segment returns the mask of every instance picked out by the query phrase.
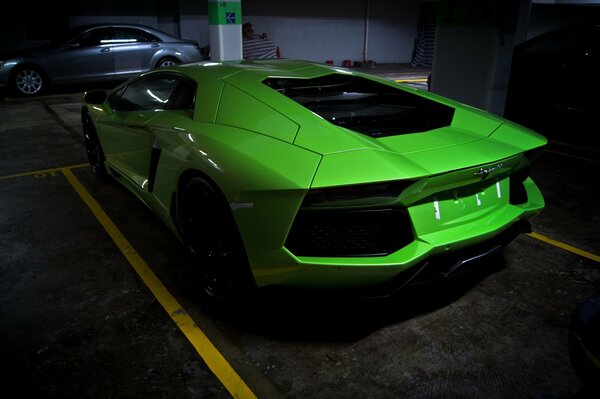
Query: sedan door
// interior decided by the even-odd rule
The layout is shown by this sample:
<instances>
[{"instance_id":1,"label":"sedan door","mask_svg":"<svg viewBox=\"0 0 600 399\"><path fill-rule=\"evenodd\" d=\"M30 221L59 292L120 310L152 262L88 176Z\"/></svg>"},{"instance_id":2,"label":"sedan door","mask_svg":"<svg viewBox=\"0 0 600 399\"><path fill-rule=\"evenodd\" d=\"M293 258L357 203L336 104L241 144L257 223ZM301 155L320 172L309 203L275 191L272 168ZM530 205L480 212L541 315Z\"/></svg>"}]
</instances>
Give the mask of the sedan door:
<instances>
[{"instance_id":1,"label":"sedan door","mask_svg":"<svg viewBox=\"0 0 600 399\"><path fill-rule=\"evenodd\" d=\"M114 32L113 28L109 27L102 27L88 30L67 43L63 50L54 54L48 61L50 63L53 73L53 79L56 81L81 80L96 80L104 77L109 78L114 76L114 62L112 49L111 49Z\"/></svg>"},{"instance_id":2,"label":"sedan door","mask_svg":"<svg viewBox=\"0 0 600 399\"><path fill-rule=\"evenodd\" d=\"M125 76L144 72L154 68L151 64L152 60L155 53L161 50L161 42L157 37L148 33L143 30L134 28L117 27L115 30L115 35L112 49L114 53L115 73L120 76Z\"/></svg>"}]
</instances>

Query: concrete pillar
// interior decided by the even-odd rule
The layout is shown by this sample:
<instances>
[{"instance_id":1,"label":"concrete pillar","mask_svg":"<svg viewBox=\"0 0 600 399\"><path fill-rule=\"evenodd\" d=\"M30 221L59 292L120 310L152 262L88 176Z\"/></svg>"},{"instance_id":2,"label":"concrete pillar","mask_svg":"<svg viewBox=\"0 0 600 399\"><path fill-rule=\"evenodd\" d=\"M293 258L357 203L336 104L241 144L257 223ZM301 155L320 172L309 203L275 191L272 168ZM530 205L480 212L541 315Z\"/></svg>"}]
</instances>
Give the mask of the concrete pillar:
<instances>
[{"instance_id":1,"label":"concrete pillar","mask_svg":"<svg viewBox=\"0 0 600 399\"><path fill-rule=\"evenodd\" d=\"M527 40L528 36L530 16L531 14L531 6L532 0L520 0L517 24L515 33L514 46L515 46Z\"/></svg>"},{"instance_id":2,"label":"concrete pillar","mask_svg":"<svg viewBox=\"0 0 600 399\"><path fill-rule=\"evenodd\" d=\"M236 61L242 59L242 44L241 25L242 21L241 8L241 0L226 1L208 0L208 14L211 61Z\"/></svg>"},{"instance_id":3,"label":"concrete pillar","mask_svg":"<svg viewBox=\"0 0 600 399\"><path fill-rule=\"evenodd\" d=\"M503 115L516 32L518 24L523 24L523 16L519 22L519 15L528 12L528 5L532 0L438 0L438 14L431 91L499 115Z\"/></svg>"}]
</instances>

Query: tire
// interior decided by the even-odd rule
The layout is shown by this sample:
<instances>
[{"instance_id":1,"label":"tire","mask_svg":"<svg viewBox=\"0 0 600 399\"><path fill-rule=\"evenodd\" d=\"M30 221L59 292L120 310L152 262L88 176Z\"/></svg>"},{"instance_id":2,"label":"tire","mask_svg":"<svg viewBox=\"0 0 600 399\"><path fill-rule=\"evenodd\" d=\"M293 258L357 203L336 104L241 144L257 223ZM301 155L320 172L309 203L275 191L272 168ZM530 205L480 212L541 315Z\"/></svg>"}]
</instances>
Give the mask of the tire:
<instances>
[{"instance_id":1,"label":"tire","mask_svg":"<svg viewBox=\"0 0 600 399\"><path fill-rule=\"evenodd\" d=\"M105 157L93 122L88 112L83 110L82 115L82 120L84 139L88 160L92 173L98 177L103 178L107 176L106 168L104 163Z\"/></svg>"},{"instance_id":2,"label":"tire","mask_svg":"<svg viewBox=\"0 0 600 399\"><path fill-rule=\"evenodd\" d=\"M32 66L24 66L16 70L12 77L12 87L15 94L19 96L32 96L42 94L46 88L47 80L44 73L39 68Z\"/></svg>"},{"instance_id":3,"label":"tire","mask_svg":"<svg viewBox=\"0 0 600 399\"><path fill-rule=\"evenodd\" d=\"M247 296L254 286L244 248L232 214L222 194L207 180L201 177L194 177L187 182L181 191L181 231L184 244L189 258L187 274L191 280L194 288L199 290L201 300L211 306L220 308L238 304L240 299Z\"/></svg>"},{"instance_id":4,"label":"tire","mask_svg":"<svg viewBox=\"0 0 600 399\"><path fill-rule=\"evenodd\" d=\"M159 68L168 67L173 65L180 64L180 61L177 59L173 57L166 57L161 59L157 62L156 67Z\"/></svg>"}]
</instances>

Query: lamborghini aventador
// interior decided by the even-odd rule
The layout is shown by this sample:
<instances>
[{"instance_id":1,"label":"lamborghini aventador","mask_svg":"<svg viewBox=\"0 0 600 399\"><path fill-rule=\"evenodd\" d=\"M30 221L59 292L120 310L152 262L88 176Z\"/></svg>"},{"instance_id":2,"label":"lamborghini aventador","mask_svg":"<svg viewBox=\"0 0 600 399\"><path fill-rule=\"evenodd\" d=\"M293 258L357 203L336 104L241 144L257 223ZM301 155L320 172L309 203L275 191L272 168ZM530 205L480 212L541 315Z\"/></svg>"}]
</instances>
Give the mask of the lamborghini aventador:
<instances>
[{"instance_id":1,"label":"lamborghini aventador","mask_svg":"<svg viewBox=\"0 0 600 399\"><path fill-rule=\"evenodd\" d=\"M348 69L296 60L274 59L258 61L208 62L172 66L144 73L109 91L86 92L82 116L87 153L93 174L113 177L130 190L160 218L181 241L197 267L197 277L205 297L215 300L229 299L256 287L280 286L390 294L421 281L451 276L478 265L478 261L498 252L520 232L528 230L528 220L544 208L543 195L528 175L547 140L537 133L496 116L420 89Z\"/></svg>"}]
</instances>

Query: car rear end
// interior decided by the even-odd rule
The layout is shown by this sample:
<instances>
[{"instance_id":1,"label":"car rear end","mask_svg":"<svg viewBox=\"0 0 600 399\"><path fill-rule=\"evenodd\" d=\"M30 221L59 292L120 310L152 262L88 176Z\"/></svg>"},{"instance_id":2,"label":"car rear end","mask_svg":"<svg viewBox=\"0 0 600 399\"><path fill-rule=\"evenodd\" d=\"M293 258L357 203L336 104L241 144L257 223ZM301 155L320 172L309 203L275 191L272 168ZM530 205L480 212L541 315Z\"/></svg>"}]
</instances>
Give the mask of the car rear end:
<instances>
[{"instance_id":1,"label":"car rear end","mask_svg":"<svg viewBox=\"0 0 600 399\"><path fill-rule=\"evenodd\" d=\"M260 80L273 94L265 93L262 100L301 126L293 139L293 145L322 156L308 189L297 194L304 196L291 221L282 247L250 258L258 285L277 285L332 289L378 288L384 285L389 292L431 273L425 269L435 268L437 276L449 276L500 250L520 232L529 230L528 220L544 208L542 193L528 175L547 140L539 134L484 112L429 93L399 86L391 82L335 69L308 68ZM265 214L256 216L266 223L270 217Z\"/></svg>"}]
</instances>

